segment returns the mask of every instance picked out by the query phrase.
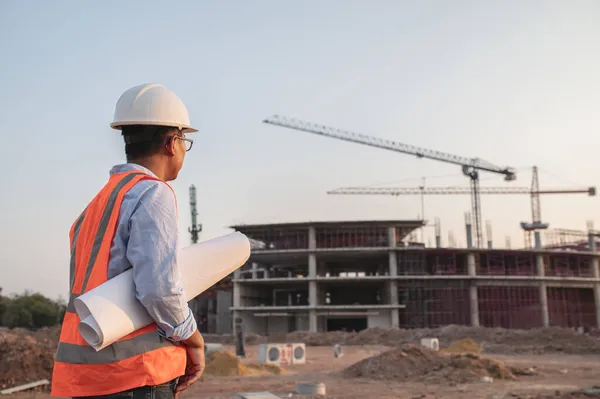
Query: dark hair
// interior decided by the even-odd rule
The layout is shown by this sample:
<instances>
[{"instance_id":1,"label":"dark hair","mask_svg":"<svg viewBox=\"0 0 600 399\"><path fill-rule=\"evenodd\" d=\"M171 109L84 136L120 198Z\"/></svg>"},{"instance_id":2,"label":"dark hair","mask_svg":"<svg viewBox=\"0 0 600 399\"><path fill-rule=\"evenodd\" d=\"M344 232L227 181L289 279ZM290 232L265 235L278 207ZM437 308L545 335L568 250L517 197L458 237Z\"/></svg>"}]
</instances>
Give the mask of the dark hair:
<instances>
[{"instance_id":1,"label":"dark hair","mask_svg":"<svg viewBox=\"0 0 600 399\"><path fill-rule=\"evenodd\" d=\"M125 143L125 153L128 162L131 161L158 153L161 147L166 143L166 139L176 128L172 127L162 126L131 125L122 127L122 133Z\"/></svg>"}]
</instances>

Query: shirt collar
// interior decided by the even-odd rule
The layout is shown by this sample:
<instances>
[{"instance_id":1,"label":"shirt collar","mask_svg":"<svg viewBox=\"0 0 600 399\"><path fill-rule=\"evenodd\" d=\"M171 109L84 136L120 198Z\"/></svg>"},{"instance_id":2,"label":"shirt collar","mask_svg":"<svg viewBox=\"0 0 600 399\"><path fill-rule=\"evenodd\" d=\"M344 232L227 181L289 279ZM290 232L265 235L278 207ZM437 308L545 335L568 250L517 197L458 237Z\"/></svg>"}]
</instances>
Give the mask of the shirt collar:
<instances>
[{"instance_id":1,"label":"shirt collar","mask_svg":"<svg viewBox=\"0 0 600 399\"><path fill-rule=\"evenodd\" d=\"M138 170L155 178L159 178L150 170L140 165L133 163L124 163L126 164L121 164L113 166L110 171L110 176L120 173L131 171Z\"/></svg>"}]
</instances>

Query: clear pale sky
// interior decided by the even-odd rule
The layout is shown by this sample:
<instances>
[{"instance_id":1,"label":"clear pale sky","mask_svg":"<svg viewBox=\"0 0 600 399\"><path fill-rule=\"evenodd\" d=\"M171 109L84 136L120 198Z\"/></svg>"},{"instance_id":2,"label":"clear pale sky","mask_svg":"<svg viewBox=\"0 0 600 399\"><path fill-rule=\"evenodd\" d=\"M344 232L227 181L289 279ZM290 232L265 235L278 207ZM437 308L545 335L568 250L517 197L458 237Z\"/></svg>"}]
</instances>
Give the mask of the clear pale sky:
<instances>
[{"instance_id":1,"label":"clear pale sky","mask_svg":"<svg viewBox=\"0 0 600 399\"><path fill-rule=\"evenodd\" d=\"M597 152L600 147L600 4L597 0L461 1L275 1L104 1L100 2L4 0L0 2L0 125L3 149L0 164L4 173L0 198L0 286L7 292L39 291L53 297L68 295L68 227L106 181L111 166L124 161L121 137L109 127L117 97L127 88L146 82L161 82L178 94L187 105L193 124L200 128L179 178L173 185L179 198L181 245L189 244L188 186L197 185L200 221L204 224L203 240L228 232L225 226L240 223L343 219L416 218L420 212L419 197L326 196L326 190L349 185L418 185L424 175L428 185L469 185L458 167L267 125L260 121L276 113L519 168L518 179L512 185L529 186L531 165L539 165L541 185L568 187L600 184ZM523 244L518 222L531 220L529 197L483 197L483 217L493 223L495 242L501 247L509 234L514 247ZM598 198L570 195L542 199L542 218L554 227L585 229L585 220L594 220L599 228ZM441 217L444 242L450 229L464 246L463 214L470 209L469 196L426 197L425 218ZM483 174L482 185L504 185L501 176Z\"/></svg>"}]
</instances>

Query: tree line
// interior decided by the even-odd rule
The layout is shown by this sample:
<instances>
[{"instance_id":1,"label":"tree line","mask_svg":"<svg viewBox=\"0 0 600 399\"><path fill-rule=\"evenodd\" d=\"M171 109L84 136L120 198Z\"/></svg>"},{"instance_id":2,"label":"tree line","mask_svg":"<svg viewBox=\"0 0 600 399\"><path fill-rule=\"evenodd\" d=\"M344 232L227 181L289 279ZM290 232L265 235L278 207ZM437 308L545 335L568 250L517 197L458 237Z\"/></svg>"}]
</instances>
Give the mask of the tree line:
<instances>
[{"instance_id":1,"label":"tree line","mask_svg":"<svg viewBox=\"0 0 600 399\"><path fill-rule=\"evenodd\" d=\"M7 296L2 295L2 289L0 286L0 326L11 328L22 328L34 330L40 328L53 326L61 323L66 309L66 304L61 300L53 300L44 296L39 293L26 292L22 294Z\"/></svg>"}]
</instances>

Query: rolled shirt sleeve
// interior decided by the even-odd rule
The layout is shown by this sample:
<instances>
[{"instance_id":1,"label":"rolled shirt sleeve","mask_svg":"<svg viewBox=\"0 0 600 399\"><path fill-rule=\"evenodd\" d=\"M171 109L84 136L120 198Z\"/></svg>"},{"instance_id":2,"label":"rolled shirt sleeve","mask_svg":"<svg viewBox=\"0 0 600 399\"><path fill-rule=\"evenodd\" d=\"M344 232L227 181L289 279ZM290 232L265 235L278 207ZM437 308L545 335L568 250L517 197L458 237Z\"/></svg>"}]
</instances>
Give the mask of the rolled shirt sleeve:
<instances>
[{"instance_id":1,"label":"rolled shirt sleeve","mask_svg":"<svg viewBox=\"0 0 600 399\"><path fill-rule=\"evenodd\" d=\"M139 202L130 219L129 224L130 235L126 255L133 268L133 276L137 298L141 302L157 325L159 334L173 341L180 341L189 338L197 328L196 321L186 301L180 272L177 262L178 239L177 210L174 194L168 186L161 182L152 181L148 188L142 195Z\"/></svg>"}]
</instances>

